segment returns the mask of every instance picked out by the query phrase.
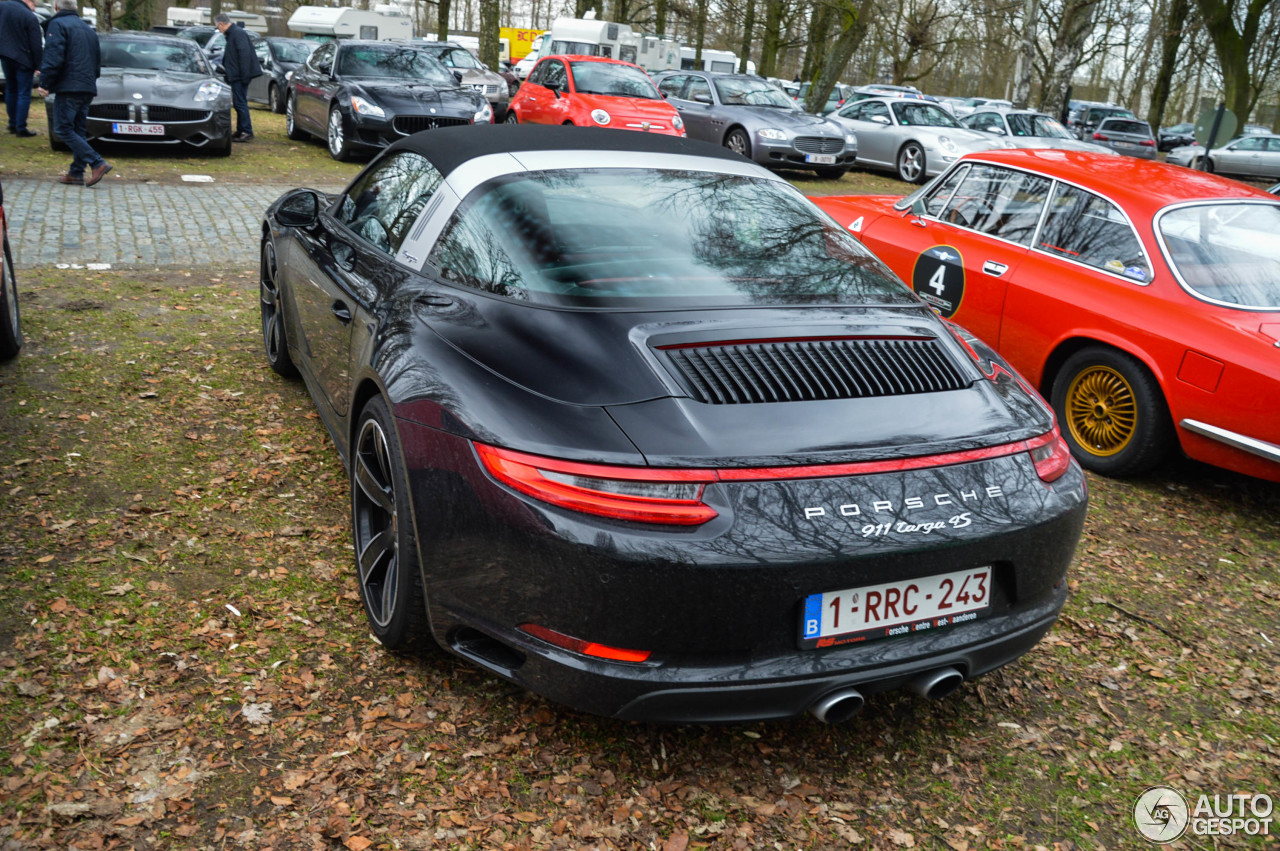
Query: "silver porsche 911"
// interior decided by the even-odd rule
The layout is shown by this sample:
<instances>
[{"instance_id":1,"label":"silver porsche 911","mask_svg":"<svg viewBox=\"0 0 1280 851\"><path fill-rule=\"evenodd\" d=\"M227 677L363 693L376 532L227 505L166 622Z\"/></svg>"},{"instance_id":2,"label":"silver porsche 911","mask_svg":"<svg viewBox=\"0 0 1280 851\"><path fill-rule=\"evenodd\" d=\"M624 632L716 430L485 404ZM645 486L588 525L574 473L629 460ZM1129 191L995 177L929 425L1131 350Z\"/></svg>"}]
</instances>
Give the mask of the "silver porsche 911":
<instances>
[{"instance_id":1,"label":"silver porsche 911","mask_svg":"<svg viewBox=\"0 0 1280 851\"><path fill-rule=\"evenodd\" d=\"M828 117L856 135L858 146L858 165L896 171L902 181L917 183L943 172L963 154L1015 146L1005 140L961 126L951 114L937 104L917 99L884 97L865 99L846 106Z\"/></svg>"},{"instance_id":2,"label":"silver porsche 911","mask_svg":"<svg viewBox=\"0 0 1280 851\"><path fill-rule=\"evenodd\" d=\"M217 156L228 156L231 151L231 92L229 86L215 77L212 66L197 43L188 39L141 32L100 34L101 74L97 82L98 93L91 104L87 123L88 139L124 143L183 144ZM66 146L51 129L49 142L55 150L66 150ZM55 95L44 99L51 128Z\"/></svg>"}]
</instances>

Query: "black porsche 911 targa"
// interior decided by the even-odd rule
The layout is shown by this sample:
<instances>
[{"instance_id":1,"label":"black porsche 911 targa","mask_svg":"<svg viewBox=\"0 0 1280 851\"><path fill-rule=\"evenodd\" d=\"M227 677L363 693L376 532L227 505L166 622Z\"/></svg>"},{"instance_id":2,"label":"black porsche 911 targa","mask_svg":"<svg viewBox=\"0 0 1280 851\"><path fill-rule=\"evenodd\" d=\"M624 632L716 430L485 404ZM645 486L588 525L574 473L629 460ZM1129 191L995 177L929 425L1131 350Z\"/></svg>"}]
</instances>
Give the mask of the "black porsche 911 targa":
<instances>
[{"instance_id":1,"label":"black porsche 911 targa","mask_svg":"<svg viewBox=\"0 0 1280 851\"><path fill-rule=\"evenodd\" d=\"M351 473L351 507L358 583L372 631L389 649L417 649L431 640L508 680L583 711L629 719L675 722L735 721L812 714L832 723L854 716L868 693L903 687L934 698L1025 653L1051 628L1067 596L1065 577L1087 510L1084 478L1061 440L1050 408L984 343L941 319L853 238L782 179L718 146L683 139L581 128L494 126L433 130L392 144L338 196L291 190L269 209L262 234L261 319L267 358L278 374L302 376Z\"/></svg>"}]
</instances>

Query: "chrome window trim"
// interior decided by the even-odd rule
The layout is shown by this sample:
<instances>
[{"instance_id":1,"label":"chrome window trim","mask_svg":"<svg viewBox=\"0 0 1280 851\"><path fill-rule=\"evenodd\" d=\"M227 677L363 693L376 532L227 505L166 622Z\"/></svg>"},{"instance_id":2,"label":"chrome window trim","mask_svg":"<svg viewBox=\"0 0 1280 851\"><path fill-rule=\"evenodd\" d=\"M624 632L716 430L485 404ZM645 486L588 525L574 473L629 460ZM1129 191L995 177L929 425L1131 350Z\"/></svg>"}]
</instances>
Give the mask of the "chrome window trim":
<instances>
[{"instance_id":1,"label":"chrome window trim","mask_svg":"<svg viewBox=\"0 0 1280 851\"><path fill-rule=\"evenodd\" d=\"M598 169L653 169L704 172L768 180L790 186L785 179L748 160L711 159L694 155L657 153L633 154L621 162L617 152L590 150L555 150L492 154L467 161L451 172L436 190L436 195L421 213L396 255L398 262L419 273L426 268L426 260L444 228L464 199L479 186L495 178L518 173L563 170ZM414 262L402 258L423 258Z\"/></svg>"},{"instance_id":2,"label":"chrome window trim","mask_svg":"<svg viewBox=\"0 0 1280 851\"><path fill-rule=\"evenodd\" d=\"M1272 206L1280 208L1280 199L1270 200L1263 198L1240 198L1223 197L1199 199L1175 203L1160 209L1155 216L1152 224L1154 236L1161 250L1163 258L1182 290L1195 299L1202 302L1245 312L1266 313L1278 312L1279 307L1268 307L1246 306L1214 299L1200 294L1187 283L1170 257L1160 224L1161 220L1167 213L1194 206L1213 206L1229 203Z\"/></svg>"}]
</instances>

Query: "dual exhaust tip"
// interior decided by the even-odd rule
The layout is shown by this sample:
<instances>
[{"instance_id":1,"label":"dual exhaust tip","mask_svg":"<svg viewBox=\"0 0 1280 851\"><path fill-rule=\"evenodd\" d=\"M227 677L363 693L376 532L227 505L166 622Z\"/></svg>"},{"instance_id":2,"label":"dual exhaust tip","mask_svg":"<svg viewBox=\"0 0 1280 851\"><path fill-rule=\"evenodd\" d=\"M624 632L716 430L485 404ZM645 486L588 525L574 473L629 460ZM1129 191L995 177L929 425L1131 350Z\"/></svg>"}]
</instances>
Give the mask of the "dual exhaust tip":
<instances>
[{"instance_id":1,"label":"dual exhaust tip","mask_svg":"<svg viewBox=\"0 0 1280 851\"><path fill-rule=\"evenodd\" d=\"M863 695L855 688L844 688L826 694L808 709L820 721L830 724L842 723L855 717L861 710L865 702ZM939 699L948 696L958 689L965 679L953 666L934 670L918 676L907 683L906 689L917 696Z\"/></svg>"}]
</instances>

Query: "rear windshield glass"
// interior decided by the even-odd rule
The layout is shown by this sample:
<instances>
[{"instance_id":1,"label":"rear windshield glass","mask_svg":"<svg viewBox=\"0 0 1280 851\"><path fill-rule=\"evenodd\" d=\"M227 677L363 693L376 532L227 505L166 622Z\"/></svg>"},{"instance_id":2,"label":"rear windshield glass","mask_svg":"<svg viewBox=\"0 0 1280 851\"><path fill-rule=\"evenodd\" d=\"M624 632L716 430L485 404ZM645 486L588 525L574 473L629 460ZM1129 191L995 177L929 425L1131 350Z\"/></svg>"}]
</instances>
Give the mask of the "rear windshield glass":
<instances>
[{"instance_id":1,"label":"rear windshield glass","mask_svg":"<svg viewBox=\"0 0 1280 851\"><path fill-rule=\"evenodd\" d=\"M1244 308L1272 310L1280 309L1280 242L1275 239L1280 230L1280 204L1224 202L1186 207L1168 211L1159 217L1158 226L1166 257L1185 287L1194 295L1218 303Z\"/></svg>"},{"instance_id":2,"label":"rear windshield glass","mask_svg":"<svg viewBox=\"0 0 1280 851\"><path fill-rule=\"evenodd\" d=\"M1117 119L1106 119L1099 130L1120 133L1134 134L1150 136L1150 128L1147 123L1140 121Z\"/></svg>"},{"instance_id":3,"label":"rear windshield glass","mask_svg":"<svg viewBox=\"0 0 1280 851\"><path fill-rule=\"evenodd\" d=\"M700 172L619 168L538 172L505 177L483 185L470 194L449 223L428 260L445 280L507 297L560 305L636 307L762 304L918 304L917 298L858 242L789 185L773 180Z\"/></svg>"}]
</instances>

